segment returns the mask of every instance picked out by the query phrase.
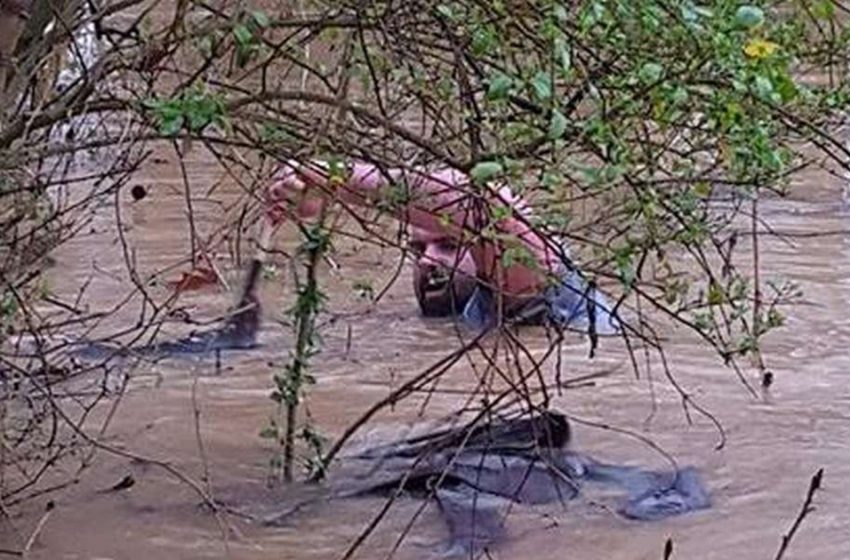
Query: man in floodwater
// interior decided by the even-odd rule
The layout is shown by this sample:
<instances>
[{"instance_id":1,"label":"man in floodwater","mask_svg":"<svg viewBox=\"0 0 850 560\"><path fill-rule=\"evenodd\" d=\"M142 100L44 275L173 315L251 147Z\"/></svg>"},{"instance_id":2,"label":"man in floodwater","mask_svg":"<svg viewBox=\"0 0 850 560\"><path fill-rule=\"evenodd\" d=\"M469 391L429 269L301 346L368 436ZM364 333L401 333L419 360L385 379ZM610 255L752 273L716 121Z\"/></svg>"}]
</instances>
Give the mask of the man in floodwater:
<instances>
[{"instance_id":1,"label":"man in floodwater","mask_svg":"<svg viewBox=\"0 0 850 560\"><path fill-rule=\"evenodd\" d=\"M529 222L530 213L524 201L514 196L506 186L491 191L474 186L466 175L454 169L420 170L386 169L364 162L335 167L322 162L298 163L293 161L282 165L268 191L268 223L274 227L290 212L304 219L320 214L329 203L363 206L380 204L393 210L397 218L411 224L410 248L415 257L413 276L414 291L423 316L455 316L471 327L481 329L495 325L501 320L522 324L543 324L600 335L616 334L622 326L609 302L587 282L569 259L564 248L537 232ZM88 360L133 354L154 357L203 354L212 351L254 348L260 320L260 305L255 292L262 262L255 258L248 273L236 310L223 327L195 332L176 341L167 341L126 349L83 341L74 355Z\"/></svg>"},{"instance_id":2,"label":"man in floodwater","mask_svg":"<svg viewBox=\"0 0 850 560\"><path fill-rule=\"evenodd\" d=\"M484 328L502 321L527 324L546 324L598 334L617 334L623 326L610 303L583 278L562 247L533 228L527 206L506 187L487 188L473 184L466 175L456 170L386 169L363 161L335 167L324 162L288 162L280 168L268 190L270 224L277 225L288 213L304 219L322 215L331 204L344 205L356 213L371 205L389 209L397 219L410 225L409 248L414 255L413 288L424 316L455 316L473 327ZM377 446L344 458L353 472L342 476L335 496L396 495L401 491L436 502L450 532L447 553L468 556L503 539L505 514L516 504L555 504L575 497L585 487L597 482L624 490L626 497L618 511L630 519L655 520L708 507L710 501L694 468L660 472L603 463L569 449L570 432L567 418L555 412L518 410L516 415L486 417L478 424L440 426L431 432ZM267 523L285 522L289 509L264 519Z\"/></svg>"},{"instance_id":3,"label":"man in floodwater","mask_svg":"<svg viewBox=\"0 0 850 560\"><path fill-rule=\"evenodd\" d=\"M317 216L330 203L367 206L396 201L391 207L398 219L408 222L412 228L410 247L415 257L413 279L415 295L424 316L458 316L468 325L479 328L493 325L501 319L527 324L546 324L598 334L616 334L621 326L609 302L582 278L563 248L536 231L530 223L526 204L503 186L495 190L477 188L466 175L457 170L445 168L428 171L394 168L388 169L364 162L334 166L321 162L290 162L282 165L268 191L269 215L274 226L290 211L303 218Z\"/></svg>"}]
</instances>

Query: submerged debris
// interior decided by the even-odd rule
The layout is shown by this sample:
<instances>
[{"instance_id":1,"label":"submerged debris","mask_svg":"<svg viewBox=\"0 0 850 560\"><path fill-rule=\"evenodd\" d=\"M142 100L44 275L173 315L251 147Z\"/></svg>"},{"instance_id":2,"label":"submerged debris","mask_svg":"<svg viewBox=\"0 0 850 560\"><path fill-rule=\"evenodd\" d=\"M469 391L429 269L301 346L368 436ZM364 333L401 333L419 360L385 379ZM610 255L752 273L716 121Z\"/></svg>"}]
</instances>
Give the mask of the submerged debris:
<instances>
[{"instance_id":1,"label":"submerged debris","mask_svg":"<svg viewBox=\"0 0 850 560\"><path fill-rule=\"evenodd\" d=\"M180 339L130 347L120 345L116 343L87 341L83 340L73 342L71 355L79 359L89 361L100 361L120 357L134 356L157 359L209 354L227 350L243 350L258 347L257 339L262 315L261 305L256 295L257 280L263 264L259 261L254 261L250 267L243 291L235 310L221 326L206 330L194 332Z\"/></svg>"},{"instance_id":2,"label":"submerged debris","mask_svg":"<svg viewBox=\"0 0 850 560\"><path fill-rule=\"evenodd\" d=\"M329 493L310 502L282 505L275 511L267 509L257 519L268 525L290 524L294 514L319 501L367 496L403 496L432 501L437 507L448 528L447 555L468 554L504 540L507 511L520 505L566 504L591 484L601 484L621 490L626 495L617 509L626 518L651 521L708 507L711 503L696 470L690 467L664 472L607 464L569 449L570 431L567 419L556 412L544 412L528 416L494 419L486 423L452 427L439 427L426 433L357 451L343 457L330 482Z\"/></svg>"}]
</instances>

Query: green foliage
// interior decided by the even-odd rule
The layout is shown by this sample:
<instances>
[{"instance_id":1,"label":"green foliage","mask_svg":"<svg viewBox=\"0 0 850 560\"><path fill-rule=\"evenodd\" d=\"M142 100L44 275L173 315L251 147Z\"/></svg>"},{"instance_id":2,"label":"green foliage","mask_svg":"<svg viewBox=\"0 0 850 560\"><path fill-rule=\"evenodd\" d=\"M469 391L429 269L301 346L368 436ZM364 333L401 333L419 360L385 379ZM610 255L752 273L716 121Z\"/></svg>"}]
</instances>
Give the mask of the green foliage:
<instances>
[{"instance_id":1,"label":"green foliage","mask_svg":"<svg viewBox=\"0 0 850 560\"><path fill-rule=\"evenodd\" d=\"M756 6L744 5L737 9L734 20L737 25L746 29L753 29L761 26L764 22L765 17L762 9Z\"/></svg>"},{"instance_id":2,"label":"green foliage","mask_svg":"<svg viewBox=\"0 0 850 560\"><path fill-rule=\"evenodd\" d=\"M264 145L272 146L277 145L286 145L294 140L294 136L280 125L273 123L262 123L260 130L260 139Z\"/></svg>"},{"instance_id":3,"label":"green foliage","mask_svg":"<svg viewBox=\"0 0 850 560\"><path fill-rule=\"evenodd\" d=\"M242 68L244 67L259 54L263 52L262 32L272 23L264 12L256 10L249 13L245 13L232 27L231 32L235 47L235 62L237 67Z\"/></svg>"},{"instance_id":4,"label":"green foliage","mask_svg":"<svg viewBox=\"0 0 850 560\"><path fill-rule=\"evenodd\" d=\"M0 328L0 341L4 338L9 328L13 323L19 309L18 299L10 292L6 291L0 300L0 324L3 328Z\"/></svg>"},{"instance_id":5,"label":"green foliage","mask_svg":"<svg viewBox=\"0 0 850 560\"><path fill-rule=\"evenodd\" d=\"M20 50L9 73L0 142L5 167L0 182L5 203L3 249L6 283L16 287L16 301L4 292L0 317L7 327L25 315L35 321L52 314L24 313L36 292L27 276L53 243L50 219L61 225L55 237L62 241L83 230L88 218L76 208L100 206L147 158L150 136L204 135L210 152L236 182L254 187L268 177L268 161L342 154L331 162L332 181L345 179L347 157L424 170L447 165L469 172L476 185L462 194L475 211L468 238L496 241L502 266L534 262L518 242L498 227L509 211L488 199L496 182L507 183L535 210L530 223L544 234L565 239L582 270L624 299L622 309L643 311L690 327L729 359L758 356L765 335L784 324L781 305L799 296L796 288L765 284L758 262L733 253L736 233L758 227L760 200L785 193L798 170L817 165L849 167L835 123L850 105L850 31L842 5L830 0L651 0L407 1L401 9L387 9L387 3L314 0L276 20L241 3L179 3L174 11L128 9L92 14L83 9L63 23L63 33L43 34ZM262 433L285 448L272 464L291 469L294 440L315 452L322 440L304 417L312 370L321 342L314 319L326 303L313 274L320 255L330 247L325 233L307 228L296 259L300 282L289 314L298 339L276 373L273 398L283 412ZM59 88L48 74L69 35L92 23L98 28L93 65ZM72 154L94 155L100 145L116 152L112 163L99 164L84 205L75 194L56 208L44 202L68 185ZM379 207L395 213L413 200L407 184L393 184L380 198ZM441 207L437 219L449 226L458 209ZM130 30L102 20L131 21L142 20ZM355 289L371 298L371 287L361 283ZM45 465L65 464L45 453Z\"/></svg>"},{"instance_id":6,"label":"green foliage","mask_svg":"<svg viewBox=\"0 0 850 560\"><path fill-rule=\"evenodd\" d=\"M496 72L490 77L488 87L487 96L490 100L494 101L506 98L514 84L513 78L501 72Z\"/></svg>"},{"instance_id":7,"label":"green foliage","mask_svg":"<svg viewBox=\"0 0 850 560\"><path fill-rule=\"evenodd\" d=\"M347 157L403 166L454 165L468 172L474 184L468 198L484 203L495 182L507 183L534 207L531 223L545 233L566 237L590 275L619 280L618 290L633 300L650 299L669 316L695 329L727 356L758 351L762 335L783 323L773 303L793 297L792 291L778 291L771 301L750 277L758 263L742 263L728 255L731 230L756 213L758 200L786 192L798 167L826 160L843 162L828 133L832 118L850 104L845 68L850 57L850 32L830 0L779 1L587 0L571 3L549 0L521 3L444 1L414 4L407 10L385 10L382 3L360 6L350 12L360 25L336 25L339 3L316 2L316 17L301 30L240 8L219 24L196 33L220 59L217 69L198 71L205 85L145 104L161 133L170 135L238 122L238 138L276 156L343 154L330 162L331 182L345 180ZM481 213L489 223L470 234L498 242L502 265L533 262L516 240L498 229L508 210L492 204ZM276 400L297 405L312 346L283 369ZM386 187L375 207L395 214L413 201L410 186L399 182ZM292 316L311 316L324 304L319 292L299 289ZM326 239L305 231L303 250L323 253ZM245 69L246 83L221 84L234 67ZM448 227L454 214L442 207L436 217ZM354 283L363 297L372 297L369 286Z\"/></svg>"},{"instance_id":8,"label":"green foliage","mask_svg":"<svg viewBox=\"0 0 850 560\"><path fill-rule=\"evenodd\" d=\"M553 111L548 131L548 137L553 140L556 140L562 137L566 131L568 126L568 121L565 115L557 109Z\"/></svg>"},{"instance_id":9,"label":"green foliage","mask_svg":"<svg viewBox=\"0 0 850 560\"><path fill-rule=\"evenodd\" d=\"M537 175L537 196L548 202L538 206L534 224L559 231L582 226L569 215L569 204L556 202L586 192L598 206L593 226L610 235L593 253L618 277L627 293L643 282L645 255L673 251L678 259L664 261L669 270L664 281L650 290L675 313L725 349L738 347L729 337L740 336L741 347L754 352L762 335L783 322L768 311L769 302L752 303L753 291L740 274L720 271L705 256L716 251L733 217L712 210L712 196L720 190L738 209L767 193L786 191L791 171L801 163L800 142L817 136L830 111L848 104L847 87L813 85L804 72L825 62L848 60L850 33L837 29L832 2L779 3L718 1L590 0L568 6L559 2L538 2L533 11L505 14L500 7L457 3L445 4L440 14L452 20L453 32L469 41L472 66L482 75L481 127L486 146L470 173L475 183ZM501 254L506 264L521 260L510 247ZM508 169L506 154L520 154L516 169ZM523 33L526 29L539 30L531 43ZM833 31L816 23L816 19L831 22ZM557 141L553 151L545 141Z\"/></svg>"},{"instance_id":10,"label":"green foliage","mask_svg":"<svg viewBox=\"0 0 850 560\"><path fill-rule=\"evenodd\" d=\"M483 161L476 164L470 171L470 176L473 181L480 184L495 178L504 172L504 168L501 163L494 161Z\"/></svg>"},{"instance_id":11,"label":"green foliage","mask_svg":"<svg viewBox=\"0 0 850 560\"><path fill-rule=\"evenodd\" d=\"M545 102L549 100L553 95L553 84L551 76L546 71L540 70L530 79L530 85L532 89L533 95L538 101Z\"/></svg>"},{"instance_id":12,"label":"green foliage","mask_svg":"<svg viewBox=\"0 0 850 560\"><path fill-rule=\"evenodd\" d=\"M322 460L324 449L327 443L328 439L323 435L311 424L309 423L303 425L298 437L307 445L311 452L304 462L306 470L314 477L323 478L327 469L327 465Z\"/></svg>"},{"instance_id":13,"label":"green foliage","mask_svg":"<svg viewBox=\"0 0 850 560\"><path fill-rule=\"evenodd\" d=\"M501 257L501 262L504 267L509 267L518 264L531 268L537 268L538 264L535 258L525 246L515 243L510 243L503 251Z\"/></svg>"},{"instance_id":14,"label":"green foliage","mask_svg":"<svg viewBox=\"0 0 850 560\"><path fill-rule=\"evenodd\" d=\"M317 268L322 256L331 249L331 236L321 222L302 227L302 242L297 251L297 257L304 260L304 279L296 274L296 300L287 313L293 320L293 326L296 338L294 347L290 353L289 359L273 377L275 387L269 397L278 404L280 420L273 419L261 432L260 436L273 439L279 443L281 453L273 456L271 465L273 472L279 472L285 481L293 480L293 467L295 459L295 442L297 437L303 440L313 452L313 457L306 460L311 471L320 464L323 440L309 421L299 424L297 414L308 387L315 383L315 379L309 372L310 360L319 353L321 339L316 327L317 316L323 311L327 297L320 289L317 278ZM331 166L331 175L343 173L344 166Z\"/></svg>"},{"instance_id":15,"label":"green foliage","mask_svg":"<svg viewBox=\"0 0 850 560\"><path fill-rule=\"evenodd\" d=\"M142 106L151 111L160 133L165 136L174 136L185 129L192 133L198 134L211 125L222 127L226 126L226 112L223 100L215 94L198 87L187 90L170 99L153 98L144 101Z\"/></svg>"}]
</instances>

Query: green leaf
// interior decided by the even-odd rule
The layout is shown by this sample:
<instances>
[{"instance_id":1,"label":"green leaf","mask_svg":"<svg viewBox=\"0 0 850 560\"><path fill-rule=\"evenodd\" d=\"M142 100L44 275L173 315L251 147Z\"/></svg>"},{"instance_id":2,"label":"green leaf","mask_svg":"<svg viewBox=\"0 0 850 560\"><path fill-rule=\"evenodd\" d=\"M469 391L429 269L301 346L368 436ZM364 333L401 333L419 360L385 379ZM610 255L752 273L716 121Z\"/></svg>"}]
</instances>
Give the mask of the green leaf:
<instances>
[{"instance_id":1,"label":"green leaf","mask_svg":"<svg viewBox=\"0 0 850 560\"><path fill-rule=\"evenodd\" d=\"M815 14L817 18L825 20L833 20L835 16L835 8L833 0L822 0L816 3L813 9L813 13Z\"/></svg>"},{"instance_id":2,"label":"green leaf","mask_svg":"<svg viewBox=\"0 0 850 560\"><path fill-rule=\"evenodd\" d=\"M501 163L493 161L484 161L476 164L470 171L470 175L474 182L479 183L485 182L502 173L503 171L503 167Z\"/></svg>"},{"instance_id":3,"label":"green leaf","mask_svg":"<svg viewBox=\"0 0 850 560\"><path fill-rule=\"evenodd\" d=\"M561 138L565 133L568 123L567 119L559 110L554 110L549 124L548 137L553 140Z\"/></svg>"},{"instance_id":4,"label":"green leaf","mask_svg":"<svg viewBox=\"0 0 850 560\"><path fill-rule=\"evenodd\" d=\"M499 221L508 218L512 215L512 211L510 207L501 205L496 205L491 208L491 215L494 220Z\"/></svg>"},{"instance_id":5,"label":"green leaf","mask_svg":"<svg viewBox=\"0 0 850 560\"><path fill-rule=\"evenodd\" d=\"M265 439L276 439L278 436L278 431L275 427L271 426L267 426L262 428L259 434L259 437Z\"/></svg>"},{"instance_id":6,"label":"green leaf","mask_svg":"<svg viewBox=\"0 0 850 560\"><path fill-rule=\"evenodd\" d=\"M181 114L175 116L162 119L160 127L160 132L165 136L174 136L183 128L184 118Z\"/></svg>"},{"instance_id":7,"label":"green leaf","mask_svg":"<svg viewBox=\"0 0 850 560\"><path fill-rule=\"evenodd\" d=\"M556 3L556 4L553 8L553 14L558 21L564 23L568 22L569 18L568 12L564 6L560 3Z\"/></svg>"},{"instance_id":8,"label":"green leaf","mask_svg":"<svg viewBox=\"0 0 850 560\"><path fill-rule=\"evenodd\" d=\"M679 105L684 104L688 100L689 94L687 89L683 87L679 86L673 91L670 100L675 105Z\"/></svg>"},{"instance_id":9,"label":"green leaf","mask_svg":"<svg viewBox=\"0 0 850 560\"><path fill-rule=\"evenodd\" d=\"M754 83L756 93L760 97L765 99L769 99L773 93L773 85L771 81L767 77L761 76L756 76Z\"/></svg>"},{"instance_id":10,"label":"green leaf","mask_svg":"<svg viewBox=\"0 0 850 560\"><path fill-rule=\"evenodd\" d=\"M789 75L783 73L774 77L773 83L774 89L781 97L784 102L790 101L797 97L799 91L797 85Z\"/></svg>"},{"instance_id":11,"label":"green leaf","mask_svg":"<svg viewBox=\"0 0 850 560\"><path fill-rule=\"evenodd\" d=\"M330 180L344 181L348 174L348 168L345 160L337 157L330 157L328 163L328 171Z\"/></svg>"},{"instance_id":12,"label":"green leaf","mask_svg":"<svg viewBox=\"0 0 850 560\"><path fill-rule=\"evenodd\" d=\"M696 8L692 2L688 2L680 6L680 11L682 18L685 22L693 24L697 22L700 18L700 14L696 10Z\"/></svg>"},{"instance_id":13,"label":"green leaf","mask_svg":"<svg viewBox=\"0 0 850 560\"><path fill-rule=\"evenodd\" d=\"M266 28L270 25L270 21L268 16L262 11L256 10L251 13L252 18L257 25L262 28Z\"/></svg>"},{"instance_id":14,"label":"green leaf","mask_svg":"<svg viewBox=\"0 0 850 560\"><path fill-rule=\"evenodd\" d=\"M437 5L436 11L442 16L448 19L452 19L454 15L451 7L445 4Z\"/></svg>"},{"instance_id":15,"label":"green leaf","mask_svg":"<svg viewBox=\"0 0 850 560\"><path fill-rule=\"evenodd\" d=\"M243 24L236 24L233 29L233 34L236 42L243 46L250 44L253 38L253 34L247 26Z\"/></svg>"},{"instance_id":16,"label":"green leaf","mask_svg":"<svg viewBox=\"0 0 850 560\"><path fill-rule=\"evenodd\" d=\"M471 48L474 55L481 56L491 54L498 45L498 39L494 31L488 27L477 27L472 34Z\"/></svg>"},{"instance_id":17,"label":"green leaf","mask_svg":"<svg viewBox=\"0 0 850 560\"><path fill-rule=\"evenodd\" d=\"M6 292L3 297L0 303L0 316L11 316L16 314L18 310L18 301L11 292Z\"/></svg>"},{"instance_id":18,"label":"green leaf","mask_svg":"<svg viewBox=\"0 0 850 560\"><path fill-rule=\"evenodd\" d=\"M663 68L660 64L652 62L648 62L641 67L638 74L639 79L646 84L651 84L657 82L661 77L663 73Z\"/></svg>"},{"instance_id":19,"label":"green leaf","mask_svg":"<svg viewBox=\"0 0 850 560\"><path fill-rule=\"evenodd\" d=\"M771 308L768 313L767 320L767 326L771 328L781 327L785 322L785 318L780 311L776 310L775 308Z\"/></svg>"},{"instance_id":20,"label":"green leaf","mask_svg":"<svg viewBox=\"0 0 850 560\"><path fill-rule=\"evenodd\" d=\"M513 84L513 81L511 77L503 73L497 73L490 78L488 87L487 96L490 100L504 99L508 94Z\"/></svg>"},{"instance_id":21,"label":"green leaf","mask_svg":"<svg viewBox=\"0 0 850 560\"><path fill-rule=\"evenodd\" d=\"M553 87L551 77L548 73L541 70L536 73L531 82L531 85L538 99L545 101L552 97Z\"/></svg>"},{"instance_id":22,"label":"green leaf","mask_svg":"<svg viewBox=\"0 0 850 560\"><path fill-rule=\"evenodd\" d=\"M565 73L570 71L572 66L572 57L570 48L566 41L560 38L555 40L554 45L555 55L560 62L561 68Z\"/></svg>"},{"instance_id":23,"label":"green leaf","mask_svg":"<svg viewBox=\"0 0 850 560\"><path fill-rule=\"evenodd\" d=\"M762 9L758 7L749 5L745 5L740 7L739 7L735 14L735 23L740 27L747 29L753 29L762 25L764 22L765 17Z\"/></svg>"},{"instance_id":24,"label":"green leaf","mask_svg":"<svg viewBox=\"0 0 850 560\"><path fill-rule=\"evenodd\" d=\"M706 198L710 196L712 189L711 184L706 181L700 181L693 185L693 190L694 194L702 198Z\"/></svg>"},{"instance_id":25,"label":"green leaf","mask_svg":"<svg viewBox=\"0 0 850 560\"><path fill-rule=\"evenodd\" d=\"M618 274L623 285L629 290L632 286L636 277L635 270L633 264L634 248L629 245L618 249L614 249L615 264Z\"/></svg>"},{"instance_id":26,"label":"green leaf","mask_svg":"<svg viewBox=\"0 0 850 560\"><path fill-rule=\"evenodd\" d=\"M204 57L208 57L212 56L214 44L213 37L209 35L206 35L199 38L197 42L197 47L200 52Z\"/></svg>"},{"instance_id":27,"label":"green leaf","mask_svg":"<svg viewBox=\"0 0 850 560\"><path fill-rule=\"evenodd\" d=\"M531 268L536 268L537 263L534 257L527 247L520 245L512 245L512 246L505 248L501 256L501 262L504 267L510 267L519 264Z\"/></svg>"},{"instance_id":28,"label":"green leaf","mask_svg":"<svg viewBox=\"0 0 850 560\"><path fill-rule=\"evenodd\" d=\"M527 142L538 136L538 129L522 122L510 122L504 127L503 134L504 139L514 142Z\"/></svg>"},{"instance_id":29,"label":"green leaf","mask_svg":"<svg viewBox=\"0 0 850 560\"><path fill-rule=\"evenodd\" d=\"M274 144L292 140L292 136L287 131L276 124L272 123L264 123L260 129L260 140L264 143Z\"/></svg>"},{"instance_id":30,"label":"green leaf","mask_svg":"<svg viewBox=\"0 0 850 560\"><path fill-rule=\"evenodd\" d=\"M708 296L707 300L709 305L721 305L725 300L725 294L722 288L715 282L711 282L709 286L708 292Z\"/></svg>"}]
</instances>

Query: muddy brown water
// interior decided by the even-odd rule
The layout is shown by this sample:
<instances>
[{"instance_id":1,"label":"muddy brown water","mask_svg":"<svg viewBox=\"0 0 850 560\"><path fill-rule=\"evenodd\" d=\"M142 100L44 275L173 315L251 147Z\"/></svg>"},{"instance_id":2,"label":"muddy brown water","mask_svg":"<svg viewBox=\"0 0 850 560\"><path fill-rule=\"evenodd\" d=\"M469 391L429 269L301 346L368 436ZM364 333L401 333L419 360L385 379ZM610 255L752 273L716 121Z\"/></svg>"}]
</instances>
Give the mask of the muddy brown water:
<instances>
[{"instance_id":1,"label":"muddy brown water","mask_svg":"<svg viewBox=\"0 0 850 560\"><path fill-rule=\"evenodd\" d=\"M819 468L825 469L824 488L785 558L850 559L850 389L847 382L850 339L850 234L850 218L837 184L808 183L787 199L762 202L762 212L775 229L798 236L762 239L763 274L798 281L805 293L805 304L788 309L788 326L769 337L767 359L776 381L769 393L754 399L720 361L685 332L669 330L667 348L675 376L722 422L728 436L725 447L717 451L718 431L703 417L688 425L677 396L655 367L652 387L647 376L636 380L620 343L606 340L597 359L587 360L587 343L576 335L563 348L565 377L612 371L593 386L567 390L553 399L555 407L579 418L633 430L652 439L681 463L698 466L713 497L712 509L651 524L626 520L599 504L579 499L563 508L515 508L507 521L509 540L492 552L494 558L660 559L667 538L674 540L674 558L773 558L782 537L799 511L810 477ZM41 559L176 559L223 558L308 560L341 557L385 502L379 499L343 500L305 512L284 527L266 528L231 515L219 520L199 506L198 494L159 468L102 451L97 463L74 487L50 497L57 503L34 544L30 556ZM104 440L116 448L165 461L198 480L207 466L212 493L227 499L269 505L275 496L262 489L273 449L257 435L276 409L269 397L274 360L280 361L292 344L291 330L278 321L285 306L285 272L261 288L267 314L259 351L226 355L219 373L211 361L172 361L132 368L129 388ZM332 437L397 385L459 346L452 325L417 317L407 266L381 303L373 307L351 288L356 280L371 280L377 288L392 277L398 254L346 241L335 256L341 270L322 272L338 320L325 326L323 350L312 369L318 381L309 391L309 410L318 428ZM147 198L133 203L128 190L122 194L122 214L140 271L147 273L180 263L189 252L182 183L174 159L167 155L148 166L136 181L150 188ZM127 293L129 283L111 209L105 206L95 222L96 233L66 245L58 254L51 285L58 294L70 299L91 278L84 301L94 309L104 309ZM402 499L354 557L434 558L446 534L434 508L426 508L396 550L399 539L421 504ZM575 446L601 459L662 468L664 460L644 444L609 430L575 425ZM225 221L224 208L238 196L232 185L205 196L206 185L221 179L214 165L196 153L188 162L199 233L208 233ZM431 418L453 411L474 381L472 365L462 361L449 372L428 404L425 416ZM215 317L231 303L235 294L213 288L185 295L179 303L195 318ZM389 433L417 418L421 396L379 414L365 433ZM41 516L46 498L32 501L13 522L21 535L28 535ZM130 305L100 327L105 330L135 321L139 309ZM541 331L527 328L522 336L533 349L546 347ZM131 489L118 492L102 492L131 472L137 481ZM239 274L225 257L219 263L235 290ZM310 490L297 485L277 491L283 502ZM281 234L276 245L292 247L292 235ZM165 325L166 333L180 334L181 325ZM648 420L654 390L658 411ZM166 296L165 288L152 289L157 298ZM225 539L221 522L231 527Z\"/></svg>"}]
</instances>

